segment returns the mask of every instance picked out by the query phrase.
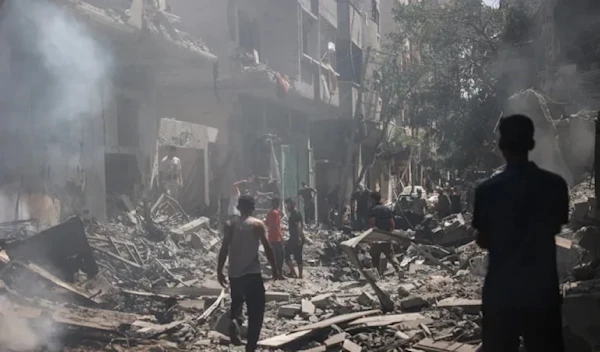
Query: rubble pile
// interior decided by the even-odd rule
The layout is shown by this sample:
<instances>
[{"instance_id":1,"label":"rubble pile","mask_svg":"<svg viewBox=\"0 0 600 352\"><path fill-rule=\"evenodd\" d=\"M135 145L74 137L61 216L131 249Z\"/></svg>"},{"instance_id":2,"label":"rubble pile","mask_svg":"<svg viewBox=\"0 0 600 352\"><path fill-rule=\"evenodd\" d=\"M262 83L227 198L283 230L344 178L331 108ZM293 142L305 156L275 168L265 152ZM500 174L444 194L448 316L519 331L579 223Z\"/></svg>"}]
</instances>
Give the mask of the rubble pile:
<instances>
[{"instance_id":1,"label":"rubble pile","mask_svg":"<svg viewBox=\"0 0 600 352\"><path fill-rule=\"evenodd\" d=\"M0 334L0 345L9 347L9 351L29 351L39 349L75 351L104 351L229 350L228 290L219 287L214 271L221 242L219 231L212 227L208 218L190 218L173 199L163 195L155 204L134 205L125 197L121 199L121 210L115 213L111 223L102 224L90 219L72 218L57 226L38 232L35 225L28 222L2 224L2 250L0 259L0 326L15 321L22 332L45 337L34 344L20 345ZM307 351L477 351L481 340L480 290L487 263L487 257L472 241L468 214L457 214L438 222L430 218L413 230L388 232L377 230L355 233L331 230L320 226L309 227L306 235L304 280L265 281L267 304L260 344L261 349ZM591 249L599 232L593 225L582 226L574 224L557 240L559 265L564 264L565 296L590 292L600 287L593 264L596 257ZM390 267L380 276L370 259L369 245L382 241L393 243L399 270ZM271 272L265 256L261 255L264 276L268 278Z\"/></svg>"}]
</instances>

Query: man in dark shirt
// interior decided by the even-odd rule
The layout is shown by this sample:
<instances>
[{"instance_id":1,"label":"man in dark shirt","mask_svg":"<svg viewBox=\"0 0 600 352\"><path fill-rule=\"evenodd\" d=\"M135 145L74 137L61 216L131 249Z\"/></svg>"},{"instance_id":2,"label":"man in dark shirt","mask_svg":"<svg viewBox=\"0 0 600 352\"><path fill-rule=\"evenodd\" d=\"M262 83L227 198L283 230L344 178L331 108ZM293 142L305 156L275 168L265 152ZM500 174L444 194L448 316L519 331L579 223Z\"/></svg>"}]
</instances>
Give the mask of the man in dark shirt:
<instances>
[{"instance_id":1,"label":"man in dark shirt","mask_svg":"<svg viewBox=\"0 0 600 352\"><path fill-rule=\"evenodd\" d=\"M304 206L305 219L307 223L312 223L315 219L315 206L314 197L317 192L314 188L310 187L304 182L301 182L302 188L298 192L298 197L302 198Z\"/></svg>"},{"instance_id":2,"label":"man in dark shirt","mask_svg":"<svg viewBox=\"0 0 600 352\"><path fill-rule=\"evenodd\" d=\"M393 213L390 209L381 203L381 194L378 192L374 192L370 195L374 205L371 208L368 215L369 228L376 228L390 232L395 229L395 225ZM397 272L400 269L399 265L395 259L393 248L391 242L375 242L371 244L370 252L373 265L378 271L381 276L385 273L387 266L387 262L382 262L381 255L383 253L387 261L391 262Z\"/></svg>"},{"instance_id":3,"label":"man in dark shirt","mask_svg":"<svg viewBox=\"0 0 600 352\"><path fill-rule=\"evenodd\" d=\"M356 191L352 195L351 199L352 203L356 202L355 211L357 227L360 231L367 229L369 214L369 201L371 192L366 188L362 185L359 185Z\"/></svg>"},{"instance_id":4,"label":"man in dark shirt","mask_svg":"<svg viewBox=\"0 0 600 352\"><path fill-rule=\"evenodd\" d=\"M533 122L527 116L515 115L501 119L499 126L500 135L499 146L506 161L506 170L477 187L475 194L473 226L477 231L477 243L483 248L489 250L489 265L483 290L483 347L486 352L500 351L504 352L519 351L519 336L523 338L527 352L546 351L563 351L561 312L561 300L557 270L555 236L568 221L569 197L567 184L560 176L539 168L528 160L528 153L535 147Z\"/></svg>"},{"instance_id":5,"label":"man in dark shirt","mask_svg":"<svg viewBox=\"0 0 600 352\"><path fill-rule=\"evenodd\" d=\"M440 220L445 218L449 216L451 214L450 210L451 204L450 200L443 188L439 188L438 191L438 197L437 210L438 216Z\"/></svg>"},{"instance_id":6,"label":"man in dark shirt","mask_svg":"<svg viewBox=\"0 0 600 352\"><path fill-rule=\"evenodd\" d=\"M303 246L305 242L305 238L303 228L303 219L301 213L296 208L296 204L295 200L288 198L285 203L289 216L288 224L289 228L289 238L285 248L286 262L291 272L291 276L295 278L296 274L292 261L292 256L298 265L298 276L301 280L303 277Z\"/></svg>"}]
</instances>

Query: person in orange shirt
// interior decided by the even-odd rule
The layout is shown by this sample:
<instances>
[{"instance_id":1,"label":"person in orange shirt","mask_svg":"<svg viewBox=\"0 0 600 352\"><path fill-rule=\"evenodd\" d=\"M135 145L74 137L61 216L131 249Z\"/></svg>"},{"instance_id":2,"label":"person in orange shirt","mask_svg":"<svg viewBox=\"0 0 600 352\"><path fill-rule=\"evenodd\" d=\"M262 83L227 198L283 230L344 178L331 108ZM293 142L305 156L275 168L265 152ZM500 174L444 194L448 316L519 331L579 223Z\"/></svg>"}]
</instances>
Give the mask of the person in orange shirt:
<instances>
[{"instance_id":1,"label":"person in orange shirt","mask_svg":"<svg viewBox=\"0 0 600 352\"><path fill-rule=\"evenodd\" d=\"M276 197L271 200L272 207L267 215L265 223L267 225L268 233L268 239L275 255L275 260L279 275L278 279L283 279L282 268L283 270L284 256L284 252L283 239L281 225L281 216L279 211L281 200Z\"/></svg>"}]
</instances>

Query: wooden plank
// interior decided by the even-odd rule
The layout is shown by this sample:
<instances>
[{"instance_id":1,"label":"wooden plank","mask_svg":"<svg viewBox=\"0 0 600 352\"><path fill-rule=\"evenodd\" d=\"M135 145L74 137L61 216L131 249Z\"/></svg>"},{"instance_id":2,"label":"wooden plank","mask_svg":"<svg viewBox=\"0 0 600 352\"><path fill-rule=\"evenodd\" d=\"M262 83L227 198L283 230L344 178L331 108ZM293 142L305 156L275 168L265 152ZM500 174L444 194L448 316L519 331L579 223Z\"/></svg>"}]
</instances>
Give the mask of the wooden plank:
<instances>
[{"instance_id":1,"label":"wooden plank","mask_svg":"<svg viewBox=\"0 0 600 352\"><path fill-rule=\"evenodd\" d=\"M87 300L88 301L94 303L101 303L95 297L96 295L88 292L80 288L62 280L49 272L43 268L35 264L31 263L24 263L20 261L16 260L9 262L11 266L21 268L29 271L37 275L59 287Z\"/></svg>"},{"instance_id":2,"label":"wooden plank","mask_svg":"<svg viewBox=\"0 0 600 352\"><path fill-rule=\"evenodd\" d=\"M454 342L438 341L437 342L430 338L425 338L417 343L414 348L428 352L474 352L477 350L477 346L466 344Z\"/></svg>"},{"instance_id":3,"label":"wooden plank","mask_svg":"<svg viewBox=\"0 0 600 352\"><path fill-rule=\"evenodd\" d=\"M370 327L385 326L399 323L409 321L423 320L427 318L419 313L407 313L405 314L388 315L360 318L348 324L352 326L357 325L361 325L363 324Z\"/></svg>"},{"instance_id":4,"label":"wooden plank","mask_svg":"<svg viewBox=\"0 0 600 352\"><path fill-rule=\"evenodd\" d=\"M217 309L223 300L225 296L225 291L221 289L221 293L219 296L212 305L203 312L202 315L198 317L197 321L198 321L202 322L207 320L210 315Z\"/></svg>"},{"instance_id":5,"label":"wooden plank","mask_svg":"<svg viewBox=\"0 0 600 352\"><path fill-rule=\"evenodd\" d=\"M95 246L94 245L90 245L91 248L95 250L105 254L130 266L135 268L142 269L142 267L136 263L132 262L131 261L111 252Z\"/></svg>"},{"instance_id":6,"label":"wooden plank","mask_svg":"<svg viewBox=\"0 0 600 352\"><path fill-rule=\"evenodd\" d=\"M467 314L477 314L481 310L482 302L481 300L462 299L454 297L449 297L451 298L444 299L438 302L436 305L439 308L446 308L459 307L463 309Z\"/></svg>"},{"instance_id":7,"label":"wooden plank","mask_svg":"<svg viewBox=\"0 0 600 352\"><path fill-rule=\"evenodd\" d=\"M360 318L380 313L382 312L379 310L368 310L370 311L365 311L346 314L332 317L316 323L303 326L297 328L293 330L295 332L325 328L330 326L333 324L339 324L354 320Z\"/></svg>"},{"instance_id":8,"label":"wooden plank","mask_svg":"<svg viewBox=\"0 0 600 352\"><path fill-rule=\"evenodd\" d=\"M259 346L271 348L278 348L287 344L293 342L302 338L306 336L312 332L312 330L302 330L304 331L299 331L286 334L280 335L263 340L258 342Z\"/></svg>"},{"instance_id":9,"label":"wooden plank","mask_svg":"<svg viewBox=\"0 0 600 352\"><path fill-rule=\"evenodd\" d=\"M160 288L155 288L151 289L151 292L162 295L171 296L182 296L193 297L212 296L216 296L220 295L221 291L218 291L213 288L201 287L197 287L176 287L170 288L166 287Z\"/></svg>"},{"instance_id":10,"label":"wooden plank","mask_svg":"<svg viewBox=\"0 0 600 352\"><path fill-rule=\"evenodd\" d=\"M345 340L342 346L342 349L348 352L360 352L362 351L362 347L355 343L350 340Z\"/></svg>"}]
</instances>

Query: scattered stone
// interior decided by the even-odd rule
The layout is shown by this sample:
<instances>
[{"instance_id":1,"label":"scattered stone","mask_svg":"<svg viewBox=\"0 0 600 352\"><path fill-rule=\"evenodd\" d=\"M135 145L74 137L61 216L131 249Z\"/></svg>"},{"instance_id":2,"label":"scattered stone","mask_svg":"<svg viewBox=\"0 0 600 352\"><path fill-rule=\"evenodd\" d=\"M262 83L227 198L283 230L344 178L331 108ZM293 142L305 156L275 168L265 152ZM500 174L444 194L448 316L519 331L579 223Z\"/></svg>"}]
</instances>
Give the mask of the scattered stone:
<instances>
[{"instance_id":1,"label":"scattered stone","mask_svg":"<svg viewBox=\"0 0 600 352\"><path fill-rule=\"evenodd\" d=\"M420 311L424 308L428 307L429 303L422 298L420 297L410 297L401 301L400 304L402 311L409 312L416 312Z\"/></svg>"},{"instance_id":2,"label":"scattered stone","mask_svg":"<svg viewBox=\"0 0 600 352\"><path fill-rule=\"evenodd\" d=\"M315 312L316 308L314 304L311 302L307 300L303 299L301 302L301 311L302 315L306 317L313 316Z\"/></svg>"},{"instance_id":3,"label":"scattered stone","mask_svg":"<svg viewBox=\"0 0 600 352\"><path fill-rule=\"evenodd\" d=\"M364 292L359 296L358 301L358 303L364 306L369 307L373 306L376 302L376 298L368 292Z\"/></svg>"},{"instance_id":4,"label":"scattered stone","mask_svg":"<svg viewBox=\"0 0 600 352\"><path fill-rule=\"evenodd\" d=\"M290 319L294 318L297 314L301 312L301 306L298 304L288 304L290 305L285 305L280 307L278 310L277 316L280 317L290 318Z\"/></svg>"},{"instance_id":5,"label":"scattered stone","mask_svg":"<svg viewBox=\"0 0 600 352\"><path fill-rule=\"evenodd\" d=\"M285 292L266 291L266 301L269 302L289 302L290 300L290 294Z\"/></svg>"},{"instance_id":6,"label":"scattered stone","mask_svg":"<svg viewBox=\"0 0 600 352\"><path fill-rule=\"evenodd\" d=\"M190 241L190 245L193 249L200 250L204 248L201 237L200 236L198 233L192 233L191 236Z\"/></svg>"},{"instance_id":7,"label":"scattered stone","mask_svg":"<svg viewBox=\"0 0 600 352\"><path fill-rule=\"evenodd\" d=\"M330 347L342 344L346 339L347 335L347 333L343 332L334 335L325 340L324 343L327 347Z\"/></svg>"},{"instance_id":8,"label":"scattered stone","mask_svg":"<svg viewBox=\"0 0 600 352\"><path fill-rule=\"evenodd\" d=\"M330 293L326 294L324 294L318 295L312 298L311 301L317 309L318 308L325 309L331 306L334 300L334 294Z\"/></svg>"},{"instance_id":9,"label":"scattered stone","mask_svg":"<svg viewBox=\"0 0 600 352\"><path fill-rule=\"evenodd\" d=\"M345 340L342 346L342 349L349 352L360 352L362 351L362 347L355 343L349 340Z\"/></svg>"}]
</instances>

